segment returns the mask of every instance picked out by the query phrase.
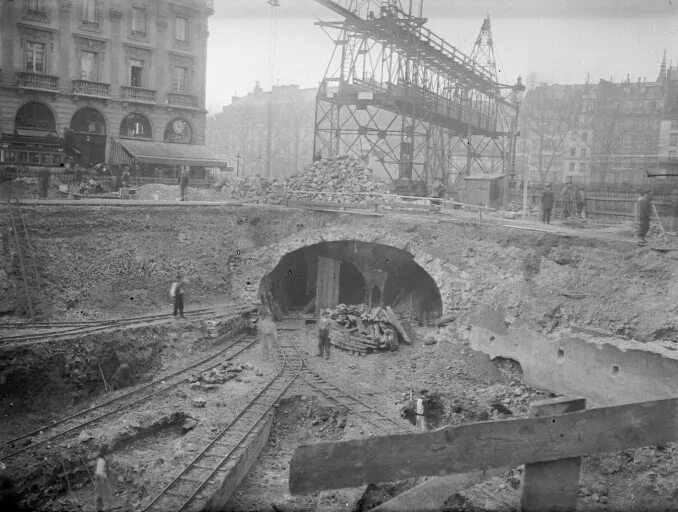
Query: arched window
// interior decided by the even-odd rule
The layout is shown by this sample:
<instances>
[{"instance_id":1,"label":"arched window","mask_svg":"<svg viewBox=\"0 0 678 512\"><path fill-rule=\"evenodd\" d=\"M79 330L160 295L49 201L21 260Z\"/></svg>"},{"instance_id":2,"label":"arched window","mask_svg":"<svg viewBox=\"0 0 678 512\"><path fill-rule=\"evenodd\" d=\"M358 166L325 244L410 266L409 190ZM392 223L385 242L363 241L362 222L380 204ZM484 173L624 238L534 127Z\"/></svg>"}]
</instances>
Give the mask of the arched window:
<instances>
[{"instance_id":1,"label":"arched window","mask_svg":"<svg viewBox=\"0 0 678 512\"><path fill-rule=\"evenodd\" d=\"M138 113L131 113L124 118L121 124L120 131L120 136L124 137L152 139L152 130L151 125L147 118L143 115Z\"/></svg>"},{"instance_id":2,"label":"arched window","mask_svg":"<svg viewBox=\"0 0 678 512\"><path fill-rule=\"evenodd\" d=\"M82 108L73 115L70 125L72 131L84 133L104 135L106 134L106 124L103 115L97 110L90 108Z\"/></svg>"},{"instance_id":3,"label":"arched window","mask_svg":"<svg viewBox=\"0 0 678 512\"><path fill-rule=\"evenodd\" d=\"M56 133L56 124L55 119L51 111L45 104L38 102L29 102L22 106L18 111L15 118L15 129L18 135L23 131L38 131L43 132Z\"/></svg>"},{"instance_id":4,"label":"arched window","mask_svg":"<svg viewBox=\"0 0 678 512\"><path fill-rule=\"evenodd\" d=\"M188 121L181 118L176 118L169 123L166 128L164 138L164 142L179 143L190 143L192 139L192 128Z\"/></svg>"}]
</instances>

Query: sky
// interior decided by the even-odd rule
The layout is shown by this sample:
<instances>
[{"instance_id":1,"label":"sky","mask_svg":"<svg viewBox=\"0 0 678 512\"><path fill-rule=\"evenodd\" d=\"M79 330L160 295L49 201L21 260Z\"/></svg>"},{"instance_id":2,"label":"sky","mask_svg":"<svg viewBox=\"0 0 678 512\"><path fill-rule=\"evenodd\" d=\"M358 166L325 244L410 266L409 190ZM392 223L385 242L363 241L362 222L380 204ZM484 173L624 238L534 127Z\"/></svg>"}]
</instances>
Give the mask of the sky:
<instances>
[{"instance_id":1,"label":"sky","mask_svg":"<svg viewBox=\"0 0 678 512\"><path fill-rule=\"evenodd\" d=\"M485 16L490 14L500 81L513 84L519 75L528 81L552 83L584 83L589 75L593 83L601 79L644 78L656 80L664 48L674 64L678 61L678 0L424 0L423 15L429 19L427 26L462 52L470 53ZM252 91L257 80L267 90L274 84L297 84L303 87L316 87L323 77L334 46L332 39L314 22L337 20L338 16L314 0L279 0L281 7L273 8L264 0L215 0L215 13L210 19L210 36L208 42L207 109L214 114L230 103L233 95L243 95Z\"/></svg>"}]
</instances>

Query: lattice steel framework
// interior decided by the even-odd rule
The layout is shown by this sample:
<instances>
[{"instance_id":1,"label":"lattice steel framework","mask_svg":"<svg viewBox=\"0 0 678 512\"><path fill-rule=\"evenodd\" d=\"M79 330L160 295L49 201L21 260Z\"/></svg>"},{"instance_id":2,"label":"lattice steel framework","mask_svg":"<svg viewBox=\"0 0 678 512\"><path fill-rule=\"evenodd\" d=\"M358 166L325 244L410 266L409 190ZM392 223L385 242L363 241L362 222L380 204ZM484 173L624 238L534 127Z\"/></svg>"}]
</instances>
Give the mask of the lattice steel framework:
<instances>
[{"instance_id":1,"label":"lattice steel framework","mask_svg":"<svg viewBox=\"0 0 678 512\"><path fill-rule=\"evenodd\" d=\"M342 17L342 21L318 22L334 40L335 48L317 96L314 153L326 157L352 155L379 164L397 185L413 188L416 184L429 188L437 180L441 180L449 192L457 188L462 177L469 174L509 172L515 131L516 87L497 82L495 69L489 69L453 47L424 26L427 20L412 14L412 4L406 12L400 0L315 0ZM479 37L488 38L489 19Z\"/></svg>"}]
</instances>

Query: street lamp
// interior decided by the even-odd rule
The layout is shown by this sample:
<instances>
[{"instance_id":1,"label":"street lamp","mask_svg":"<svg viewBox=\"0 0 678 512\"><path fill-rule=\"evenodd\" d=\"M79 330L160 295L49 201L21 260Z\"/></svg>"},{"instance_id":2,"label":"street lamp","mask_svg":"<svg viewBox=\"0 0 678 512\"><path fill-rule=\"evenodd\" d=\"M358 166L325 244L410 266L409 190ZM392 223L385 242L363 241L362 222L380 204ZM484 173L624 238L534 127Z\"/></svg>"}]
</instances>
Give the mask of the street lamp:
<instances>
[{"instance_id":1,"label":"street lamp","mask_svg":"<svg viewBox=\"0 0 678 512\"><path fill-rule=\"evenodd\" d=\"M235 157L236 159L236 177L238 177L239 176L240 160L242 157L240 153L237 153Z\"/></svg>"},{"instance_id":2,"label":"street lamp","mask_svg":"<svg viewBox=\"0 0 678 512\"><path fill-rule=\"evenodd\" d=\"M514 176L516 175L516 162L517 142L517 138L519 134L518 127L520 111L520 107L523 99L523 95L526 89L522 82L522 77L518 76L516 84L513 86L514 100L516 107L516 114L513 133L513 149L511 157L512 159L511 169ZM526 218L527 188L527 171L526 166L523 166L523 202L522 217L524 221Z\"/></svg>"}]
</instances>

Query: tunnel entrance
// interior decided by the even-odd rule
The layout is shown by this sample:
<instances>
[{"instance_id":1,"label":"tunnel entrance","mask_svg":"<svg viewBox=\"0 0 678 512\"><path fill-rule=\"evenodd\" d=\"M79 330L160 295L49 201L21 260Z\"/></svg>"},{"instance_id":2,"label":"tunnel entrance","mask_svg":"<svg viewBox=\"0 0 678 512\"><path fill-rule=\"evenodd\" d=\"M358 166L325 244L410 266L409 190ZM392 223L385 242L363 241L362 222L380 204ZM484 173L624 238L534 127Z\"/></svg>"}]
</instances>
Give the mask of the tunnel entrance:
<instances>
[{"instance_id":1,"label":"tunnel entrance","mask_svg":"<svg viewBox=\"0 0 678 512\"><path fill-rule=\"evenodd\" d=\"M442 317L442 299L439 289L432 277L416 263L410 253L391 246L350 240L346 241L324 242L304 247L283 256L272 272L263 278L260 287L260 297L263 303L268 305L276 317L295 316L302 314L318 314L319 310L341 304L352 305L365 304L371 307L380 306L390 306L402 317L418 321L430 321Z\"/></svg>"}]
</instances>

